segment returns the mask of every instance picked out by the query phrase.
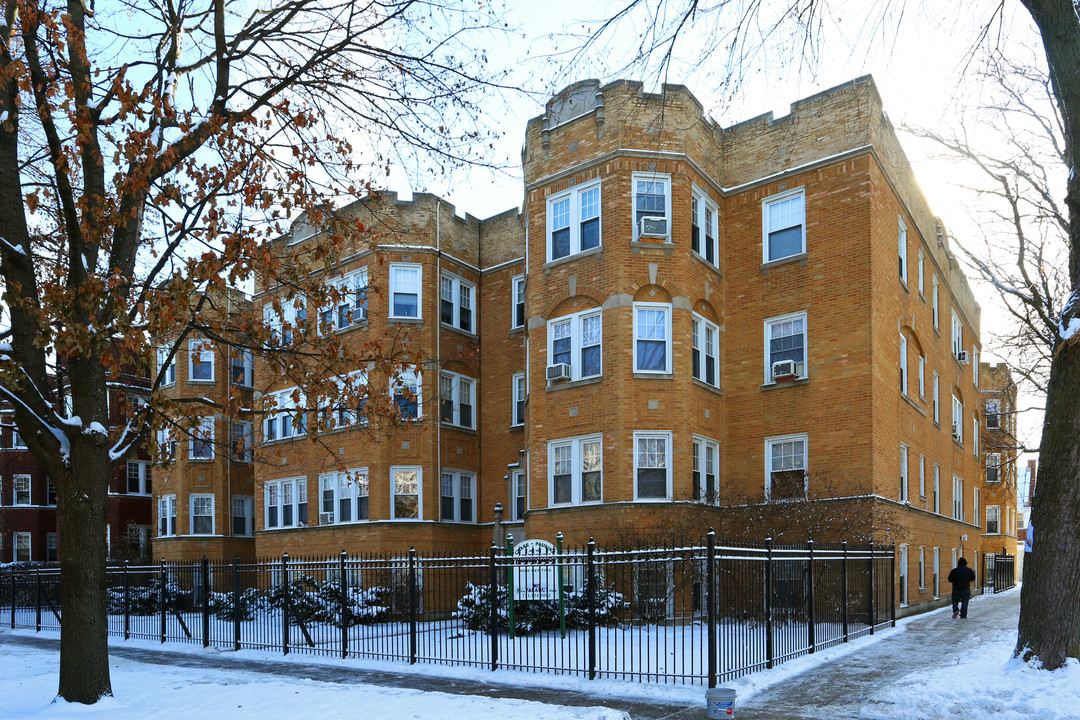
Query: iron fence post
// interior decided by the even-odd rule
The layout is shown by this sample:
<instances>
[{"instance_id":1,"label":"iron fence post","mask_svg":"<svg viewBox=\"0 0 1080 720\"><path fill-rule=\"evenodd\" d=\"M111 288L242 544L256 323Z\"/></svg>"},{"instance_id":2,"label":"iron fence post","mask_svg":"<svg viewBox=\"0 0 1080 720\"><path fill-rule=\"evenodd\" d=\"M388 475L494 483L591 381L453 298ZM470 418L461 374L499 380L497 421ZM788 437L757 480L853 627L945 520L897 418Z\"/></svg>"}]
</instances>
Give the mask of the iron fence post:
<instances>
[{"instance_id":1,"label":"iron fence post","mask_svg":"<svg viewBox=\"0 0 1080 720\"><path fill-rule=\"evenodd\" d=\"M233 639L234 651L239 651L241 647L241 627L240 623L241 615L240 602L239 559L238 554L234 554L234 560L232 565L233 585Z\"/></svg>"},{"instance_id":2,"label":"iron fence post","mask_svg":"<svg viewBox=\"0 0 1080 720\"><path fill-rule=\"evenodd\" d=\"M210 643L210 594L209 571L209 560L205 555L201 561L202 624L203 647L209 647Z\"/></svg>"},{"instance_id":3,"label":"iron fence post","mask_svg":"<svg viewBox=\"0 0 1080 720\"><path fill-rule=\"evenodd\" d=\"M710 527L707 534L707 548L706 587L705 598L707 610L708 674L708 688L716 688L717 664L717 628L715 584L716 538L714 530Z\"/></svg>"},{"instance_id":4,"label":"iron fence post","mask_svg":"<svg viewBox=\"0 0 1080 720\"><path fill-rule=\"evenodd\" d=\"M875 625L875 615L876 605L874 596L875 592L874 574L875 572L875 561L873 540L869 544L869 557L868 590L868 606L867 610L869 626L869 634L873 636Z\"/></svg>"},{"instance_id":5,"label":"iron fence post","mask_svg":"<svg viewBox=\"0 0 1080 720\"><path fill-rule=\"evenodd\" d=\"M289 629L290 620L289 615L291 608L290 588L288 564L289 557L286 552L281 558L282 572L283 603L282 612L282 646L283 654L287 655L289 651L290 634Z\"/></svg>"},{"instance_id":6,"label":"iron fence post","mask_svg":"<svg viewBox=\"0 0 1080 720\"><path fill-rule=\"evenodd\" d=\"M417 608L417 584L416 561L416 551L414 547L410 547L408 561L409 603L409 622L410 664L415 664L417 660L417 619L418 615Z\"/></svg>"},{"instance_id":7,"label":"iron fence post","mask_svg":"<svg viewBox=\"0 0 1080 720\"><path fill-rule=\"evenodd\" d=\"M11 604L10 613L10 628L15 630L16 624L16 574L13 569L10 574L10 600Z\"/></svg>"},{"instance_id":8,"label":"iron fence post","mask_svg":"<svg viewBox=\"0 0 1080 720\"><path fill-rule=\"evenodd\" d=\"M123 635L125 640L130 640L130 587L129 564L129 560L124 560L123 571Z\"/></svg>"},{"instance_id":9,"label":"iron fence post","mask_svg":"<svg viewBox=\"0 0 1080 720\"><path fill-rule=\"evenodd\" d=\"M841 541L842 555L842 587L841 591L842 599L842 618L843 642L849 642L849 626L848 605L849 601L848 588L848 568L847 545L846 541Z\"/></svg>"},{"instance_id":10,"label":"iron fence post","mask_svg":"<svg viewBox=\"0 0 1080 720\"><path fill-rule=\"evenodd\" d=\"M514 570L514 564L513 560L514 554L514 539L512 534L507 534L506 540L507 576L508 628L508 636L511 640L515 638L515 617L514 578L513 574Z\"/></svg>"},{"instance_id":11,"label":"iron fence post","mask_svg":"<svg viewBox=\"0 0 1080 720\"><path fill-rule=\"evenodd\" d=\"M497 585L496 556L497 546L493 543L490 548L489 604L489 618L490 652L491 658L490 662L492 671L497 670L498 656L497 602Z\"/></svg>"},{"instance_id":12,"label":"iron fence post","mask_svg":"<svg viewBox=\"0 0 1080 720\"><path fill-rule=\"evenodd\" d=\"M41 578L40 567L35 568L35 591L36 595L35 620L35 624L36 632L40 632L41 628Z\"/></svg>"},{"instance_id":13,"label":"iron fence post","mask_svg":"<svg viewBox=\"0 0 1080 720\"><path fill-rule=\"evenodd\" d=\"M896 620L896 586L897 582L896 575L896 544L894 543L892 547L892 554L890 560L890 610L891 626L895 628Z\"/></svg>"},{"instance_id":14,"label":"iron fence post","mask_svg":"<svg viewBox=\"0 0 1080 720\"><path fill-rule=\"evenodd\" d=\"M765 601L764 605L766 641L766 667L770 669L774 667L774 647L772 617L772 587L773 557L772 540L770 536L765 539L766 549L765 584Z\"/></svg>"},{"instance_id":15,"label":"iron fence post","mask_svg":"<svg viewBox=\"0 0 1080 720\"><path fill-rule=\"evenodd\" d=\"M809 652L814 654L816 643L816 621L814 597L814 544L812 539L807 540L808 558L808 584L807 591L808 627L808 638Z\"/></svg>"},{"instance_id":16,"label":"iron fence post","mask_svg":"<svg viewBox=\"0 0 1080 720\"><path fill-rule=\"evenodd\" d=\"M595 567L594 563L595 541L590 537L587 547L587 587L588 609L588 672L590 681L596 678L596 618Z\"/></svg>"},{"instance_id":17,"label":"iron fence post","mask_svg":"<svg viewBox=\"0 0 1080 720\"><path fill-rule=\"evenodd\" d=\"M342 658L347 658L348 654L348 619L347 614L349 606L349 591L348 578L346 572L346 562L347 554L345 550L342 550L339 559L339 567L341 582L341 594L340 607Z\"/></svg>"},{"instance_id":18,"label":"iron fence post","mask_svg":"<svg viewBox=\"0 0 1080 720\"><path fill-rule=\"evenodd\" d=\"M160 642L165 644L167 633L166 605L167 599L167 589L166 584L167 580L166 561L162 558L160 569L159 606L160 612Z\"/></svg>"},{"instance_id":19,"label":"iron fence post","mask_svg":"<svg viewBox=\"0 0 1080 720\"><path fill-rule=\"evenodd\" d=\"M563 561L562 554L564 537L560 530L556 535L556 573L558 589L558 604L561 638L565 639L567 634L566 627L565 599L564 584Z\"/></svg>"}]
</instances>

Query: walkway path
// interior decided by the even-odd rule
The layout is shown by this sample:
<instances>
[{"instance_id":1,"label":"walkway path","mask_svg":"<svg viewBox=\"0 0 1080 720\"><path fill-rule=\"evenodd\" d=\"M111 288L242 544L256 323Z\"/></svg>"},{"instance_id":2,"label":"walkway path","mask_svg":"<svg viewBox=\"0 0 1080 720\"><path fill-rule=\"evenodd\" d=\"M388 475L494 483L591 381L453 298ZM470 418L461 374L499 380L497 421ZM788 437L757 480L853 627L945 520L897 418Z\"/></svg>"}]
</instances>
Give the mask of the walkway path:
<instances>
[{"instance_id":1,"label":"walkway path","mask_svg":"<svg viewBox=\"0 0 1080 720\"><path fill-rule=\"evenodd\" d=\"M1019 591L996 596L981 596L974 599L969 620L953 620L948 612L935 612L907 621L905 631L891 633L872 644L790 678L737 704L736 717L742 720L797 720L805 718L874 718L884 714L895 718L895 708L883 707L878 699L888 687L909 685L908 675L957 661L968 647L1016 625L1019 608ZM357 683L476 696L522 699L567 706L603 706L625 711L633 720L703 720L704 700L689 706L672 702L626 699L580 691L512 684L513 678L493 676L491 683L472 679L446 678L428 674L370 670L293 660L282 662L252 659L225 654L180 652L110 644L110 654L140 663L257 672L334 683ZM58 639L0 631L0 642L58 651Z\"/></svg>"}]
</instances>

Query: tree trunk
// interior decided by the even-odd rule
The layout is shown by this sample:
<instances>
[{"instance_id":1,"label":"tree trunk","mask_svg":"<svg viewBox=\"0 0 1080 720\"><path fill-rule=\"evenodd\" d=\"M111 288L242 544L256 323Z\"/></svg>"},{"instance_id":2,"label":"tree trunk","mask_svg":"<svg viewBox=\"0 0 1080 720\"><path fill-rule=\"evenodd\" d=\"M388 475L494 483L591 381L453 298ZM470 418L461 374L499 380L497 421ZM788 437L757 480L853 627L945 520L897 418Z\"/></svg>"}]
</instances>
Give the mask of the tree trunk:
<instances>
[{"instance_id":1,"label":"tree trunk","mask_svg":"<svg viewBox=\"0 0 1080 720\"><path fill-rule=\"evenodd\" d=\"M1031 556L1025 560L1018 639L1016 654L1026 659L1038 658L1046 669L1060 668L1069 657L1080 657L1080 458L1077 441L1080 436L1080 344L1074 343L1060 348L1052 363L1044 427L1040 447L1040 467L1031 524L1035 531Z\"/></svg>"},{"instance_id":2,"label":"tree trunk","mask_svg":"<svg viewBox=\"0 0 1080 720\"><path fill-rule=\"evenodd\" d=\"M57 513L58 533L61 543L61 608L62 614L60 668L58 695L68 701L91 704L105 696L112 695L108 655L108 620L106 604L107 515L108 491L112 468L107 448L95 440L95 436L73 433L71 471L58 485Z\"/></svg>"}]
</instances>

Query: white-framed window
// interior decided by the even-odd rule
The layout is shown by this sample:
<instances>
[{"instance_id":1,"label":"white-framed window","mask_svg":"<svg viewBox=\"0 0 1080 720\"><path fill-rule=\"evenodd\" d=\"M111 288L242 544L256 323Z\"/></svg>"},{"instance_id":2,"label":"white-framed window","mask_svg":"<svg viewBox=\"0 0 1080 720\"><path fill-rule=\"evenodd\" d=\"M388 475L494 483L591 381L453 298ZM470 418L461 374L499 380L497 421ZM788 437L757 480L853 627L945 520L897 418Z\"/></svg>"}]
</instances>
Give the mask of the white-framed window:
<instances>
[{"instance_id":1,"label":"white-framed window","mask_svg":"<svg viewBox=\"0 0 1080 720\"><path fill-rule=\"evenodd\" d=\"M904 284L908 284L907 239L907 227L902 217L898 217L898 247L899 269L899 277Z\"/></svg>"},{"instance_id":2,"label":"white-framed window","mask_svg":"<svg viewBox=\"0 0 1080 720\"><path fill-rule=\"evenodd\" d=\"M244 496L234 495L231 499L231 532L232 536L252 536L254 532L254 498L251 496Z\"/></svg>"},{"instance_id":3,"label":"white-framed window","mask_svg":"<svg viewBox=\"0 0 1080 720\"><path fill-rule=\"evenodd\" d=\"M156 430L158 459L175 457L177 449L177 442L174 429L166 427Z\"/></svg>"},{"instance_id":4,"label":"white-framed window","mask_svg":"<svg viewBox=\"0 0 1080 720\"><path fill-rule=\"evenodd\" d=\"M602 435L593 435L552 441L548 445L549 489L549 505L575 505L602 502L603 478Z\"/></svg>"},{"instance_id":5,"label":"white-framed window","mask_svg":"<svg viewBox=\"0 0 1080 720\"><path fill-rule=\"evenodd\" d=\"M933 418L934 422L940 425L940 408L939 395L940 377L937 371L933 371L932 376L932 404Z\"/></svg>"},{"instance_id":6,"label":"white-framed window","mask_svg":"<svg viewBox=\"0 0 1080 720\"><path fill-rule=\"evenodd\" d=\"M317 403L319 420L326 431L367 424L366 407L369 392L367 374L365 370L358 370L334 378L334 394L320 395Z\"/></svg>"},{"instance_id":7,"label":"white-framed window","mask_svg":"<svg viewBox=\"0 0 1080 720\"><path fill-rule=\"evenodd\" d=\"M908 564L909 560L908 551L909 547L906 543L899 545L899 554L897 558L897 568L899 576L899 580L898 584L900 592L899 597L900 606L905 608L908 604L908 585L909 569Z\"/></svg>"},{"instance_id":8,"label":"white-framed window","mask_svg":"<svg viewBox=\"0 0 1080 720\"><path fill-rule=\"evenodd\" d=\"M367 298L369 285L367 267L348 272L341 277L326 281L328 303L321 309L320 332L326 333L344 329L366 320L368 316Z\"/></svg>"},{"instance_id":9,"label":"white-framed window","mask_svg":"<svg viewBox=\"0 0 1080 720\"><path fill-rule=\"evenodd\" d=\"M510 473L509 493L510 521L514 522L524 520L524 515L527 509L527 495L526 474L524 470L515 470Z\"/></svg>"},{"instance_id":10,"label":"white-framed window","mask_svg":"<svg viewBox=\"0 0 1080 720\"><path fill-rule=\"evenodd\" d=\"M264 442L269 442L303 436L306 432L306 413L304 409L304 399L297 388L289 388L266 395L266 414L263 421Z\"/></svg>"},{"instance_id":11,"label":"white-framed window","mask_svg":"<svg viewBox=\"0 0 1080 720\"><path fill-rule=\"evenodd\" d=\"M920 296L922 296L924 292L924 254L921 246L918 250L917 269L917 285Z\"/></svg>"},{"instance_id":12,"label":"white-framed window","mask_svg":"<svg viewBox=\"0 0 1080 720\"><path fill-rule=\"evenodd\" d=\"M598 180L552 195L547 202L548 261L550 261L573 255L599 246L601 242L601 186Z\"/></svg>"},{"instance_id":13,"label":"white-framed window","mask_svg":"<svg viewBox=\"0 0 1080 720\"><path fill-rule=\"evenodd\" d=\"M188 359L188 382L213 382L215 378L215 354L213 345L209 340L198 338L191 338L188 343L189 348Z\"/></svg>"},{"instance_id":14,"label":"white-framed window","mask_svg":"<svg viewBox=\"0 0 1080 720\"><path fill-rule=\"evenodd\" d=\"M29 532L12 532L13 542L13 553L12 558L13 562L27 562L31 561L31 546L32 534Z\"/></svg>"},{"instance_id":15,"label":"white-framed window","mask_svg":"<svg viewBox=\"0 0 1080 720\"><path fill-rule=\"evenodd\" d=\"M440 378L440 418L445 423L463 428L472 429L476 427L475 416L475 380L456 373L442 371Z\"/></svg>"},{"instance_id":16,"label":"white-framed window","mask_svg":"<svg viewBox=\"0 0 1080 720\"><path fill-rule=\"evenodd\" d=\"M963 484L962 479L954 475L953 478L953 494L952 515L953 519L960 520L964 520L963 499Z\"/></svg>"},{"instance_id":17,"label":"white-framed window","mask_svg":"<svg viewBox=\"0 0 1080 720\"><path fill-rule=\"evenodd\" d=\"M940 597L940 547L934 547L932 551L933 571L933 594L935 598Z\"/></svg>"},{"instance_id":18,"label":"white-framed window","mask_svg":"<svg viewBox=\"0 0 1080 720\"><path fill-rule=\"evenodd\" d=\"M900 481L899 502L909 502L909 447L905 444L901 442L900 449Z\"/></svg>"},{"instance_id":19,"label":"white-framed window","mask_svg":"<svg viewBox=\"0 0 1080 720\"><path fill-rule=\"evenodd\" d=\"M925 380L925 371L926 361L925 356L920 355L918 361L918 377L919 393L920 399L925 400L926 395Z\"/></svg>"},{"instance_id":20,"label":"white-framed window","mask_svg":"<svg viewBox=\"0 0 1080 720\"><path fill-rule=\"evenodd\" d=\"M400 371L391 377L390 390L394 405L398 408L399 417L403 420L419 420L422 416L422 380L419 373L414 368Z\"/></svg>"},{"instance_id":21,"label":"white-framed window","mask_svg":"<svg viewBox=\"0 0 1080 720\"><path fill-rule=\"evenodd\" d=\"M635 500L669 500L673 498L672 485L672 434L668 432L634 432L634 444Z\"/></svg>"},{"instance_id":22,"label":"white-framed window","mask_svg":"<svg viewBox=\"0 0 1080 720\"><path fill-rule=\"evenodd\" d=\"M176 536L176 496L173 494L159 496L158 505L158 531L159 537Z\"/></svg>"},{"instance_id":23,"label":"white-framed window","mask_svg":"<svg viewBox=\"0 0 1080 720\"><path fill-rule=\"evenodd\" d=\"M254 363L253 354L250 350L238 349L232 349L230 355L230 375L232 384L245 387L253 387L253 373Z\"/></svg>"},{"instance_id":24,"label":"white-framed window","mask_svg":"<svg viewBox=\"0 0 1080 720\"><path fill-rule=\"evenodd\" d=\"M973 489L972 505L973 509L973 519L976 524L979 522L980 514L980 493L979 489L976 485Z\"/></svg>"},{"instance_id":25,"label":"white-framed window","mask_svg":"<svg viewBox=\"0 0 1080 720\"><path fill-rule=\"evenodd\" d=\"M998 534L1002 532L1000 519L1001 513L1001 509L999 505L988 505L985 510L986 514L986 532L989 534Z\"/></svg>"},{"instance_id":26,"label":"white-framed window","mask_svg":"<svg viewBox=\"0 0 1080 720\"><path fill-rule=\"evenodd\" d=\"M979 368L980 362L979 355L979 351L977 347L973 345L972 347L971 356L973 379L973 384L976 390L979 390L980 381Z\"/></svg>"},{"instance_id":27,"label":"white-framed window","mask_svg":"<svg viewBox=\"0 0 1080 720\"><path fill-rule=\"evenodd\" d=\"M934 465L933 482L933 512L940 514L941 510L940 468L940 465L936 462Z\"/></svg>"},{"instance_id":28,"label":"white-framed window","mask_svg":"<svg viewBox=\"0 0 1080 720\"><path fill-rule=\"evenodd\" d=\"M46 535L46 562L58 562L58 536L56 532L48 532Z\"/></svg>"},{"instance_id":29,"label":"white-framed window","mask_svg":"<svg viewBox=\"0 0 1080 720\"><path fill-rule=\"evenodd\" d=\"M176 380L176 360L175 355L169 358L170 348L160 347L157 350L157 364L159 379L160 379L159 386L166 387L175 384Z\"/></svg>"},{"instance_id":30,"label":"white-framed window","mask_svg":"<svg viewBox=\"0 0 1080 720\"><path fill-rule=\"evenodd\" d=\"M214 494L191 494L189 498L190 530L191 535L213 535L215 530L214 505Z\"/></svg>"},{"instance_id":31,"label":"white-framed window","mask_svg":"<svg viewBox=\"0 0 1080 720\"><path fill-rule=\"evenodd\" d=\"M128 494L148 495L151 493L150 474L150 467L147 461L132 460L126 462L126 486Z\"/></svg>"},{"instance_id":32,"label":"white-framed window","mask_svg":"<svg viewBox=\"0 0 1080 720\"><path fill-rule=\"evenodd\" d=\"M936 275L932 275L932 295L931 299L932 311L932 318L933 328L938 331L940 327L939 296L939 283Z\"/></svg>"},{"instance_id":33,"label":"white-framed window","mask_svg":"<svg viewBox=\"0 0 1080 720\"><path fill-rule=\"evenodd\" d=\"M767 319L764 324L764 333L765 385L774 383L772 370L775 363L783 361L791 361L795 363L795 373L798 378L805 378L807 374L807 316L806 311Z\"/></svg>"},{"instance_id":34,"label":"white-framed window","mask_svg":"<svg viewBox=\"0 0 1080 720\"><path fill-rule=\"evenodd\" d=\"M953 394L952 399L952 431L955 440L963 445L963 429L964 424L963 411L963 402Z\"/></svg>"},{"instance_id":35,"label":"white-framed window","mask_svg":"<svg viewBox=\"0 0 1080 720\"><path fill-rule=\"evenodd\" d=\"M512 374L512 426L519 426L524 424L526 395L526 389L525 372Z\"/></svg>"},{"instance_id":36,"label":"white-framed window","mask_svg":"<svg viewBox=\"0 0 1080 720\"><path fill-rule=\"evenodd\" d=\"M339 524L369 520L369 476L367 468L359 468L338 472L327 473L320 475L320 525Z\"/></svg>"},{"instance_id":37,"label":"white-framed window","mask_svg":"<svg viewBox=\"0 0 1080 720\"><path fill-rule=\"evenodd\" d=\"M973 425L972 442L973 454L977 459L980 455L980 422L976 416L973 420Z\"/></svg>"},{"instance_id":38,"label":"white-framed window","mask_svg":"<svg viewBox=\"0 0 1080 720\"><path fill-rule=\"evenodd\" d=\"M275 309L272 303L264 306L263 311L263 317L264 325L270 330L270 340L272 345L283 345L288 346L294 343L297 333L302 333L306 324L307 314L306 301L304 297L296 297L291 300L280 299L281 311L280 315Z\"/></svg>"},{"instance_id":39,"label":"white-framed window","mask_svg":"<svg viewBox=\"0 0 1080 720\"><path fill-rule=\"evenodd\" d=\"M32 484L31 475L27 474L16 474L12 476L12 486L13 490L12 505L31 505L32 489Z\"/></svg>"},{"instance_id":40,"label":"white-framed window","mask_svg":"<svg viewBox=\"0 0 1080 720\"><path fill-rule=\"evenodd\" d=\"M422 266L418 264L409 264L393 263L389 266L390 318L422 318Z\"/></svg>"},{"instance_id":41,"label":"white-framed window","mask_svg":"<svg viewBox=\"0 0 1080 720\"><path fill-rule=\"evenodd\" d=\"M1001 463L1001 453L986 453L986 483L998 483L1001 479L1000 469Z\"/></svg>"},{"instance_id":42,"label":"white-framed window","mask_svg":"<svg viewBox=\"0 0 1080 720\"><path fill-rule=\"evenodd\" d=\"M719 359L719 327L702 316L695 313L692 316L693 329L692 342L692 376L696 379L718 388L720 384Z\"/></svg>"},{"instance_id":43,"label":"white-framed window","mask_svg":"<svg viewBox=\"0 0 1080 720\"><path fill-rule=\"evenodd\" d=\"M525 302L526 298L525 291L525 275L519 275L512 278L511 283L512 305L512 313L511 327L512 329L524 327L525 323Z\"/></svg>"},{"instance_id":44,"label":"white-framed window","mask_svg":"<svg viewBox=\"0 0 1080 720\"><path fill-rule=\"evenodd\" d=\"M15 422L13 413L6 416L6 418L10 435L10 445L11 449L20 450L24 450L28 448L20 433L18 427Z\"/></svg>"},{"instance_id":45,"label":"white-framed window","mask_svg":"<svg viewBox=\"0 0 1080 720\"><path fill-rule=\"evenodd\" d=\"M254 423L247 421L232 421L231 428L231 442L232 460L244 463L252 463L254 456Z\"/></svg>"},{"instance_id":46,"label":"white-framed window","mask_svg":"<svg viewBox=\"0 0 1080 720\"><path fill-rule=\"evenodd\" d=\"M714 440L695 435L693 439L692 450L692 496L694 500L710 503L716 502L718 497L718 475L719 443Z\"/></svg>"},{"instance_id":47,"label":"white-framed window","mask_svg":"<svg viewBox=\"0 0 1080 720\"><path fill-rule=\"evenodd\" d=\"M762 201L763 235L763 262L767 263L806 252L805 215L804 211L805 199L805 191L803 187L766 198Z\"/></svg>"},{"instance_id":48,"label":"white-framed window","mask_svg":"<svg viewBox=\"0 0 1080 720\"><path fill-rule=\"evenodd\" d=\"M215 419L211 416L201 417L198 426L192 429L189 441L189 460L214 460Z\"/></svg>"},{"instance_id":49,"label":"white-framed window","mask_svg":"<svg viewBox=\"0 0 1080 720\"><path fill-rule=\"evenodd\" d=\"M634 303L634 372L671 374L672 310L671 304L653 303Z\"/></svg>"},{"instance_id":50,"label":"white-framed window","mask_svg":"<svg viewBox=\"0 0 1080 720\"><path fill-rule=\"evenodd\" d=\"M390 468L391 484L391 519L415 519L419 520L423 518L422 478L422 467L417 466L413 467L396 466Z\"/></svg>"},{"instance_id":51,"label":"white-framed window","mask_svg":"<svg viewBox=\"0 0 1080 720\"><path fill-rule=\"evenodd\" d=\"M641 240L642 218L653 218L663 222L665 232L651 235L651 239L671 242L671 180L669 175L653 173L634 173L632 179L634 190L634 240Z\"/></svg>"},{"instance_id":52,"label":"white-framed window","mask_svg":"<svg viewBox=\"0 0 1080 720\"><path fill-rule=\"evenodd\" d=\"M926 590L925 577L925 546L919 546L918 573L919 590Z\"/></svg>"},{"instance_id":53,"label":"white-framed window","mask_svg":"<svg viewBox=\"0 0 1080 720\"><path fill-rule=\"evenodd\" d=\"M765 487L767 500L799 500L807 498L807 464L808 450L807 433L766 438L765 443L765 468L766 472Z\"/></svg>"},{"instance_id":54,"label":"white-framed window","mask_svg":"<svg viewBox=\"0 0 1080 720\"><path fill-rule=\"evenodd\" d=\"M908 377L908 341L905 335L901 331L900 338L900 355L899 359L900 375L900 390L903 395L908 395L909 378Z\"/></svg>"},{"instance_id":55,"label":"white-framed window","mask_svg":"<svg viewBox=\"0 0 1080 720\"><path fill-rule=\"evenodd\" d=\"M691 201L691 247L693 251L702 257L710 264L718 267L719 261L718 232L718 207L703 190L695 186L692 190Z\"/></svg>"},{"instance_id":56,"label":"white-framed window","mask_svg":"<svg viewBox=\"0 0 1080 720\"><path fill-rule=\"evenodd\" d=\"M268 529L296 527L303 527L307 525L307 477L296 477L264 482L264 527Z\"/></svg>"},{"instance_id":57,"label":"white-framed window","mask_svg":"<svg viewBox=\"0 0 1080 720\"><path fill-rule=\"evenodd\" d=\"M963 349L963 326L962 322L954 309L952 312L952 353L954 357L958 358L960 353Z\"/></svg>"},{"instance_id":58,"label":"white-framed window","mask_svg":"<svg viewBox=\"0 0 1080 720\"><path fill-rule=\"evenodd\" d=\"M602 313L600 309L594 309L560 317L548 322L548 356L550 365L565 364L570 366L571 381L600 376L602 372Z\"/></svg>"},{"instance_id":59,"label":"white-framed window","mask_svg":"<svg viewBox=\"0 0 1080 720\"><path fill-rule=\"evenodd\" d=\"M470 523L475 522L476 482L474 473L454 470L442 469L440 481L440 520L446 522L455 522Z\"/></svg>"},{"instance_id":60,"label":"white-framed window","mask_svg":"<svg viewBox=\"0 0 1080 720\"><path fill-rule=\"evenodd\" d=\"M919 493L921 498L926 498L926 468L925 455L920 453L919 458Z\"/></svg>"},{"instance_id":61,"label":"white-framed window","mask_svg":"<svg viewBox=\"0 0 1080 720\"><path fill-rule=\"evenodd\" d=\"M474 284L456 275L444 272L441 277L440 310L441 323L472 333L476 331L474 316L476 289Z\"/></svg>"},{"instance_id":62,"label":"white-framed window","mask_svg":"<svg viewBox=\"0 0 1080 720\"><path fill-rule=\"evenodd\" d=\"M1000 421L1001 407L1001 401L996 399L988 399L985 404L985 413L988 429L1001 429Z\"/></svg>"},{"instance_id":63,"label":"white-framed window","mask_svg":"<svg viewBox=\"0 0 1080 720\"><path fill-rule=\"evenodd\" d=\"M46 477L46 487L47 491L46 500L46 505L54 508L57 504L57 489L55 483L53 483L49 477ZM149 479L147 486L149 489Z\"/></svg>"}]
</instances>

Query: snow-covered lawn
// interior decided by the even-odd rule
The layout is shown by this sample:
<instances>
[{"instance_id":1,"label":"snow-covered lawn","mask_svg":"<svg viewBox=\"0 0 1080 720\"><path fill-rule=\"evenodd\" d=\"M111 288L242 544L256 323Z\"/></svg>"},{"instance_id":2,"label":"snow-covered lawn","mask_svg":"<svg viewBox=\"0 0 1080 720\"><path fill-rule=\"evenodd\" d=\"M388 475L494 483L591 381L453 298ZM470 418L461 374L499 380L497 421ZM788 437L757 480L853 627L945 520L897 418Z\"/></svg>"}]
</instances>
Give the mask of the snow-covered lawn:
<instances>
[{"instance_id":1,"label":"snow-covered lawn","mask_svg":"<svg viewBox=\"0 0 1080 720\"><path fill-rule=\"evenodd\" d=\"M347 685L279 677L245 671L225 672L214 670L154 666L113 658L110 667L115 698L106 698L92 707L53 701L57 680L58 654L16 645L0 645L0 675L3 679L0 717L12 720L45 720L76 717L97 720L129 720L146 717L186 717L194 714L201 720L274 720L278 718L357 718L407 720L411 718L438 718L448 720L475 720L478 716L506 720L624 720L625 713L602 707L570 707L544 704L526 700L498 699L364 685Z\"/></svg>"}]
</instances>

